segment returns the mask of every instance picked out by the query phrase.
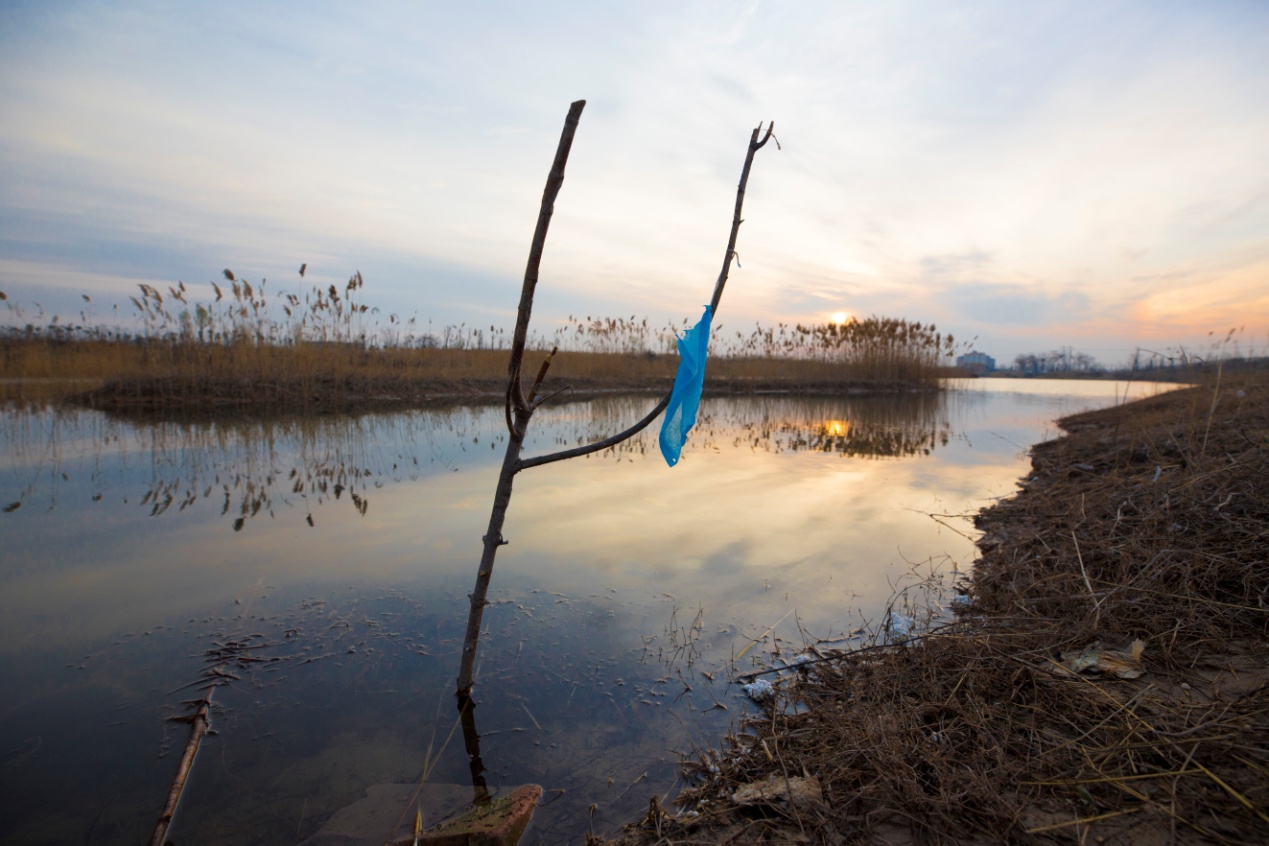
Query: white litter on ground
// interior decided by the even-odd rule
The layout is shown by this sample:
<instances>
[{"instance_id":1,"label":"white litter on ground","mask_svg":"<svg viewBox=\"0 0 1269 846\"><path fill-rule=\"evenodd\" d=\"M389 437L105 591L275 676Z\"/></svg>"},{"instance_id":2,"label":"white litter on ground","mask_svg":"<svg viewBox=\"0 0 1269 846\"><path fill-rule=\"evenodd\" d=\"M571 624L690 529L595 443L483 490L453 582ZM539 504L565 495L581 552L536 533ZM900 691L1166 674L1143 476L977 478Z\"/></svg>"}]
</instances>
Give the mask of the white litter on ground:
<instances>
[{"instance_id":1,"label":"white litter on ground","mask_svg":"<svg viewBox=\"0 0 1269 846\"><path fill-rule=\"evenodd\" d=\"M775 689L770 683L763 679L759 679L742 687L743 692L754 702L761 703L768 701L774 698L775 694Z\"/></svg>"},{"instance_id":2,"label":"white litter on ground","mask_svg":"<svg viewBox=\"0 0 1269 846\"><path fill-rule=\"evenodd\" d=\"M886 624L886 631L889 641L896 643L903 643L913 636L916 626L916 621L912 617L891 611L888 616Z\"/></svg>"}]
</instances>

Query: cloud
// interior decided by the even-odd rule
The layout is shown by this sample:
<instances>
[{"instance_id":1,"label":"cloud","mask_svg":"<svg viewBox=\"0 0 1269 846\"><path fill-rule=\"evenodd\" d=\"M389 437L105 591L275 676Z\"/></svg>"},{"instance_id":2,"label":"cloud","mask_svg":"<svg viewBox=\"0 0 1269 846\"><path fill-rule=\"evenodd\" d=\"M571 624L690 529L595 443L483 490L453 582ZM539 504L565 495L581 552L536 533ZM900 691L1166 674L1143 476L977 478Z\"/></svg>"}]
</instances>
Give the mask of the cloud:
<instances>
[{"instance_id":1,"label":"cloud","mask_svg":"<svg viewBox=\"0 0 1269 846\"><path fill-rule=\"evenodd\" d=\"M1260 265L1269 243L1269 73L1260 57L1269 12L1258 7L975 3L949 4L748 3L727 8L691 2L668 7L453 6L296 4L288 14L227 2L210 11L158 5L4 8L0 37L0 258L50 266L40 285L96 273L100 280L207 278L229 263L257 276L287 274L305 259L341 278L360 268L391 312L435 310L437 320L459 322L480 313L511 319L545 176L568 102L588 98L544 258L541 318L576 310L675 319L695 313L718 273L748 132L773 117L782 150L764 149L753 167L739 247L741 259L722 310L730 320L810 320L838 310L909 317L1014 343L1019 327L1044 331L1048 346L1097 331L1105 343L1164 325L1177 332L1190 325L1184 304L1206 319L1236 313L1269 324Z\"/></svg>"},{"instance_id":2,"label":"cloud","mask_svg":"<svg viewBox=\"0 0 1269 846\"><path fill-rule=\"evenodd\" d=\"M967 275L972 275L988 272L994 262L993 255L981 250L972 250L965 253L922 256L919 261L924 281L936 283L944 283L960 279Z\"/></svg>"},{"instance_id":3,"label":"cloud","mask_svg":"<svg viewBox=\"0 0 1269 846\"><path fill-rule=\"evenodd\" d=\"M1091 297L1083 292L1071 290L1060 290L1053 292L1038 291L1019 286L984 284L968 281L954 283L938 289L935 295L948 301L961 323L980 326L993 326L997 332L1012 333L1028 328L1078 325L1089 317L1092 305Z\"/></svg>"},{"instance_id":4,"label":"cloud","mask_svg":"<svg viewBox=\"0 0 1269 846\"><path fill-rule=\"evenodd\" d=\"M1159 286L1145 295L1131 307L1132 321L1145 328L1149 337L1174 342L1206 332L1223 332L1231 327L1246 325L1250 320L1253 326L1263 329L1263 316L1269 313L1269 251L1259 259L1215 273L1183 273L1184 285Z\"/></svg>"}]
</instances>

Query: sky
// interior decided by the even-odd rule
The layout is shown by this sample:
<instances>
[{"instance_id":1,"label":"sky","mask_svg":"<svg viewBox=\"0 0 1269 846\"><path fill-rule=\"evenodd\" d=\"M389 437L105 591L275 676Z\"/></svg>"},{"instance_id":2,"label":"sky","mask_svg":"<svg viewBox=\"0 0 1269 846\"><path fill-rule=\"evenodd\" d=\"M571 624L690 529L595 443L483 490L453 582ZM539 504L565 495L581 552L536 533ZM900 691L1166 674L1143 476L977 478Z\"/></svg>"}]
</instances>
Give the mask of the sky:
<instances>
[{"instance_id":1,"label":"sky","mask_svg":"<svg viewBox=\"0 0 1269 846\"><path fill-rule=\"evenodd\" d=\"M1269 3L1259 2L849 2L254 2L0 2L0 6L0 289L8 298L0 320L77 319L88 294L95 322L129 312L139 282L164 290L180 281L205 301L223 269L292 293L363 274L362 302L425 324L512 327L542 189L570 102L587 100L543 258L532 327L545 336L569 316L648 317L655 325L696 321L719 273L749 133L762 121L775 121L775 138L755 158L732 274L714 325L746 332L756 323L828 322L834 314L895 316L932 324L1006 364L1018 354L1070 346L1114 366L1137 349L1205 351L1235 328L1242 353L1269 349Z\"/></svg>"}]
</instances>

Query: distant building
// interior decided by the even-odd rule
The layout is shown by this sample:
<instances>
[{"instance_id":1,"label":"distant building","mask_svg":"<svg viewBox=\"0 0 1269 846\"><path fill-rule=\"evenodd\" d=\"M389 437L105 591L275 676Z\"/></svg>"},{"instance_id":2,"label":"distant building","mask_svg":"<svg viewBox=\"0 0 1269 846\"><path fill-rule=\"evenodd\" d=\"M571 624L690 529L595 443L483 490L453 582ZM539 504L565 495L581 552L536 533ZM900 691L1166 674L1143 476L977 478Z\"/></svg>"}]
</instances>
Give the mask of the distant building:
<instances>
[{"instance_id":1,"label":"distant building","mask_svg":"<svg viewBox=\"0 0 1269 846\"><path fill-rule=\"evenodd\" d=\"M960 369L977 376L985 375L993 372L996 368L996 360L987 354L975 351L970 352L957 357L956 364Z\"/></svg>"}]
</instances>

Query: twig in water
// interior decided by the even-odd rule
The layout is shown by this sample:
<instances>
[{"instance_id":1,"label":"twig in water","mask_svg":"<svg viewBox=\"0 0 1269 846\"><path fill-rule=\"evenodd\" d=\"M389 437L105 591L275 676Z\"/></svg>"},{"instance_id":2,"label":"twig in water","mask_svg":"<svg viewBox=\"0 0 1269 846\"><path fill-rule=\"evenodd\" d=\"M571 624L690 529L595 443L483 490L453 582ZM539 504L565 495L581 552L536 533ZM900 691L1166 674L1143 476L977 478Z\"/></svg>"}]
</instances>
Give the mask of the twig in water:
<instances>
[{"instance_id":1,"label":"twig in water","mask_svg":"<svg viewBox=\"0 0 1269 846\"><path fill-rule=\"evenodd\" d=\"M197 711L191 716L191 735L169 792L167 800L156 824L151 841L151 846L163 846L166 836L200 745L209 728L209 710L216 684L208 687Z\"/></svg>"},{"instance_id":2,"label":"twig in water","mask_svg":"<svg viewBox=\"0 0 1269 846\"><path fill-rule=\"evenodd\" d=\"M782 622L797 609L792 609L781 618L756 638L751 641L733 660L733 663L740 660L751 648L760 642L768 635Z\"/></svg>"}]
</instances>

